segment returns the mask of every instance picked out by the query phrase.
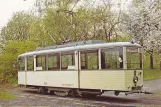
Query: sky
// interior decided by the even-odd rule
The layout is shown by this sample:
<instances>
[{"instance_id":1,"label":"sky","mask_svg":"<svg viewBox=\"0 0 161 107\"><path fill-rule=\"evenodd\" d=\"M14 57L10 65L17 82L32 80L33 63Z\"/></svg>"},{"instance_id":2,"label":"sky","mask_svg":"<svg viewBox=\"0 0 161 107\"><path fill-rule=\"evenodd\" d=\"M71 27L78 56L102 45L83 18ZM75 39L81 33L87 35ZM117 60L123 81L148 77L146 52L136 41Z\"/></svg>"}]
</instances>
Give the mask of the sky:
<instances>
[{"instance_id":1,"label":"sky","mask_svg":"<svg viewBox=\"0 0 161 107\"><path fill-rule=\"evenodd\" d=\"M10 21L8 20L12 18L13 14L14 13L18 11L26 11L32 9L32 7L33 7L36 0L0 0L0 31L3 26L7 25L7 22ZM125 1L128 1L126 0L114 0L114 2L118 2L118 1L124 4Z\"/></svg>"},{"instance_id":2,"label":"sky","mask_svg":"<svg viewBox=\"0 0 161 107\"><path fill-rule=\"evenodd\" d=\"M10 18L11 19L13 15L13 13L14 13L18 11L24 11L22 10L26 11L32 9L33 5L34 7L35 0L0 0L0 29L4 26L6 25Z\"/></svg>"}]
</instances>

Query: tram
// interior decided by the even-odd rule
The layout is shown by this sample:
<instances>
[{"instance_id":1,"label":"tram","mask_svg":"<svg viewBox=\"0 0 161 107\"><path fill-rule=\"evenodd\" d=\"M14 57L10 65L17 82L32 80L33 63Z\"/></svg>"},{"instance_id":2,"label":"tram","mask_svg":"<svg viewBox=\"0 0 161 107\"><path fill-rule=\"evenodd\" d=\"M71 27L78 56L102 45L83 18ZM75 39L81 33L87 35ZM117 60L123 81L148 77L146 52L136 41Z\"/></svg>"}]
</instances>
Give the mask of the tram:
<instances>
[{"instance_id":1,"label":"tram","mask_svg":"<svg viewBox=\"0 0 161 107\"><path fill-rule=\"evenodd\" d=\"M38 48L34 51L25 53L18 56L18 84L28 87L37 88L39 92L44 93L53 91L57 95L61 96L65 96L69 95L73 96L80 95L78 96L89 95L94 95L92 96L100 95L106 91L114 91L114 95L119 95L120 92L126 93L131 92L135 93L136 92L141 92L143 85L143 70L142 49L141 45L136 43L126 42L119 42L107 43L103 41L99 40L89 40L87 41L82 41L65 44L61 45L44 47L45 48Z\"/></svg>"}]
</instances>

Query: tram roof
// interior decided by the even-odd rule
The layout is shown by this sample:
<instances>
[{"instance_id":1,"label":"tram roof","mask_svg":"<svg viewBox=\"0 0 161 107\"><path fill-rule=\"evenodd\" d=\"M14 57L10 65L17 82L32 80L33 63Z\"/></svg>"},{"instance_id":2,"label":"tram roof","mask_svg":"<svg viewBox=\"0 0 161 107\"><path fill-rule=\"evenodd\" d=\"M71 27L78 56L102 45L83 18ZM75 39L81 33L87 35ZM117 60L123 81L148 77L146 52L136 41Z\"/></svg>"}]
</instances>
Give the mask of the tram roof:
<instances>
[{"instance_id":1,"label":"tram roof","mask_svg":"<svg viewBox=\"0 0 161 107\"><path fill-rule=\"evenodd\" d=\"M93 44L77 45L67 47L55 48L50 49L38 50L33 51L24 53L24 54L19 55L19 57L26 56L41 54L52 53L65 52L69 51L84 50L89 50L98 49L107 48L122 47L140 47L142 46L136 43L126 42L111 42L109 43L103 43Z\"/></svg>"}]
</instances>

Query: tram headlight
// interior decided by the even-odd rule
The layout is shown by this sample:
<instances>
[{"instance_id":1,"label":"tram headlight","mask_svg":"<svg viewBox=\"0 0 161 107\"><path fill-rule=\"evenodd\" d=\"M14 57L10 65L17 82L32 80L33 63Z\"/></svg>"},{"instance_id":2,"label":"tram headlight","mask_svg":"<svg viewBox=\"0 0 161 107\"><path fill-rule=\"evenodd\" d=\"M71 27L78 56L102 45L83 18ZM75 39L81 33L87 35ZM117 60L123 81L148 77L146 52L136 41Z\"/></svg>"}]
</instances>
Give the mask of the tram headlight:
<instances>
[{"instance_id":1,"label":"tram headlight","mask_svg":"<svg viewBox=\"0 0 161 107\"><path fill-rule=\"evenodd\" d=\"M136 83L138 82L138 77L136 76L133 77L133 82Z\"/></svg>"},{"instance_id":2,"label":"tram headlight","mask_svg":"<svg viewBox=\"0 0 161 107\"><path fill-rule=\"evenodd\" d=\"M136 78L134 81L135 83L139 81L137 80Z\"/></svg>"}]
</instances>

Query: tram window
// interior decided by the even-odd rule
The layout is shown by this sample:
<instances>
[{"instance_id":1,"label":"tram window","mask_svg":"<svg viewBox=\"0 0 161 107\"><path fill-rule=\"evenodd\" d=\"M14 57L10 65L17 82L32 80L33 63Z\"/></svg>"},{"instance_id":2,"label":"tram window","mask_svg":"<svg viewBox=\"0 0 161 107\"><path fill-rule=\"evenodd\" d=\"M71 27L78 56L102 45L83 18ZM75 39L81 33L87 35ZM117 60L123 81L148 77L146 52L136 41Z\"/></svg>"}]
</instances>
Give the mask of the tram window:
<instances>
[{"instance_id":1,"label":"tram window","mask_svg":"<svg viewBox=\"0 0 161 107\"><path fill-rule=\"evenodd\" d=\"M36 70L41 70L39 71L43 70L46 70L46 57L44 56L37 56L36 59Z\"/></svg>"},{"instance_id":2,"label":"tram window","mask_svg":"<svg viewBox=\"0 0 161 107\"><path fill-rule=\"evenodd\" d=\"M114 47L116 48L103 49L102 52L101 57L101 61L102 69L120 69L121 68L122 70L123 66L123 54L122 56L123 52L123 49L119 47Z\"/></svg>"},{"instance_id":3,"label":"tram window","mask_svg":"<svg viewBox=\"0 0 161 107\"><path fill-rule=\"evenodd\" d=\"M27 71L33 71L34 69L34 60L33 56L28 56L27 59Z\"/></svg>"},{"instance_id":4,"label":"tram window","mask_svg":"<svg viewBox=\"0 0 161 107\"><path fill-rule=\"evenodd\" d=\"M48 70L60 70L60 63L59 59L59 57L60 59L59 54L54 54L52 55L48 55Z\"/></svg>"},{"instance_id":5,"label":"tram window","mask_svg":"<svg viewBox=\"0 0 161 107\"><path fill-rule=\"evenodd\" d=\"M85 52L81 52L81 69L98 69L98 51L83 51Z\"/></svg>"},{"instance_id":6,"label":"tram window","mask_svg":"<svg viewBox=\"0 0 161 107\"><path fill-rule=\"evenodd\" d=\"M63 70L63 69L66 69L66 70L71 68L71 66L74 66L75 65L75 58L74 58L74 53L62 53L62 55L61 55L61 68ZM72 68L73 68L73 67Z\"/></svg>"},{"instance_id":7,"label":"tram window","mask_svg":"<svg viewBox=\"0 0 161 107\"><path fill-rule=\"evenodd\" d=\"M19 58L19 71L25 71L25 58L23 57L21 58Z\"/></svg>"},{"instance_id":8,"label":"tram window","mask_svg":"<svg viewBox=\"0 0 161 107\"><path fill-rule=\"evenodd\" d=\"M81 69L83 69L87 68L86 58L86 54L85 53L81 53Z\"/></svg>"},{"instance_id":9,"label":"tram window","mask_svg":"<svg viewBox=\"0 0 161 107\"><path fill-rule=\"evenodd\" d=\"M128 47L127 50L127 69L142 69L142 52L140 51L137 50L141 50L141 48L138 49L137 47Z\"/></svg>"}]
</instances>

